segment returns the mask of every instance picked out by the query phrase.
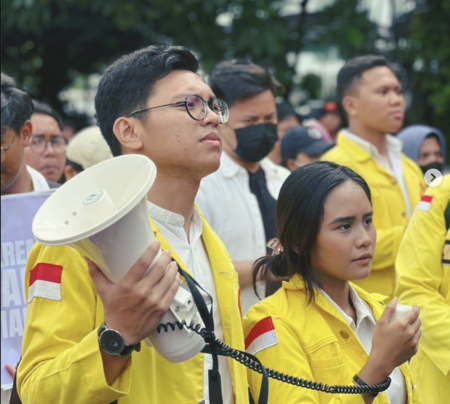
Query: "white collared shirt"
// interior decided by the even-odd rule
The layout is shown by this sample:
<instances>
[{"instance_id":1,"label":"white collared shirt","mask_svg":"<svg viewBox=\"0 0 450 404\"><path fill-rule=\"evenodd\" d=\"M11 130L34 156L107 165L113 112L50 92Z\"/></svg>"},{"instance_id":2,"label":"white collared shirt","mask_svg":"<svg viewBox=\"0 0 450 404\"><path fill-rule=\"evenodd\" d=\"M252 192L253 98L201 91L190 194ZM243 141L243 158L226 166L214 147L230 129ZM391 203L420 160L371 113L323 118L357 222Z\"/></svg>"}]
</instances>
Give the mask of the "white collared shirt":
<instances>
[{"instance_id":1,"label":"white collared shirt","mask_svg":"<svg viewBox=\"0 0 450 404\"><path fill-rule=\"evenodd\" d=\"M407 210L408 217L411 218L412 214L412 209L408 191L404 178L401 157L401 153L403 146L402 141L391 135L386 135L387 148L389 159L387 159L381 155L376 146L362 138L352 133L349 130L345 129L340 131L340 135L343 135L356 144L370 155L373 159L375 161L395 177L401 189Z\"/></svg>"},{"instance_id":2,"label":"white collared shirt","mask_svg":"<svg viewBox=\"0 0 450 404\"><path fill-rule=\"evenodd\" d=\"M37 192L50 189L50 187L47 181L43 175L39 172L31 167L27 165L26 168L31 177L33 186L33 191Z\"/></svg>"},{"instance_id":3,"label":"white collared shirt","mask_svg":"<svg viewBox=\"0 0 450 404\"><path fill-rule=\"evenodd\" d=\"M194 211L190 228L189 241L184 228L184 220L183 216L167 210L148 202L148 214L155 222L164 237L175 251L200 285L212 296L213 302L213 314L216 337L223 341L224 338L213 273L210 261L202 240L202 233L203 231L202 220L198 212ZM233 404L234 402L230 371L226 357L219 356L219 368L221 376L223 400L223 404ZM210 404L209 397L208 370L212 368L212 355L204 355L204 399L206 404Z\"/></svg>"},{"instance_id":4,"label":"white collared shirt","mask_svg":"<svg viewBox=\"0 0 450 404\"><path fill-rule=\"evenodd\" d=\"M321 290L321 292L324 296L336 309L342 316L355 333L364 348L369 355L371 351L373 336L376 324L376 321L372 311L367 303L362 299L359 296L354 289L350 285L350 297L355 308L357 321L356 324L352 318L339 307L325 291ZM391 385L386 391L387 397L390 404L404 404L406 397L406 389L403 375L398 367L396 367L390 376L391 378Z\"/></svg>"},{"instance_id":5,"label":"white collared shirt","mask_svg":"<svg viewBox=\"0 0 450 404\"><path fill-rule=\"evenodd\" d=\"M257 199L250 189L248 172L225 153L221 155L221 165L218 171L202 179L200 188L196 199L196 203L213 229L222 240L234 262L254 261L261 257L266 255L266 243L264 225ZM272 197L276 200L282 185L291 172L286 168L276 165L266 157L259 163L264 171L268 190ZM260 301L254 292L252 285L241 289L243 312L244 316L252 305ZM257 282L257 292L261 298L265 298L265 282Z\"/></svg>"}]
</instances>

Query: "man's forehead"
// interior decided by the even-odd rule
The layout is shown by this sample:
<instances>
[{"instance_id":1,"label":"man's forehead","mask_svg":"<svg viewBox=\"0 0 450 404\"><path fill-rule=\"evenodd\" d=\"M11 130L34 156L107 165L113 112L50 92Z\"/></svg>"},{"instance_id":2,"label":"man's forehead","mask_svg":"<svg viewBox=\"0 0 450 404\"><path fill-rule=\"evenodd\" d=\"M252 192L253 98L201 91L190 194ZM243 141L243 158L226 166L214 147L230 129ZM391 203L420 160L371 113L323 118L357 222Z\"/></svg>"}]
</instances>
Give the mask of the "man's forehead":
<instances>
[{"instance_id":1,"label":"man's forehead","mask_svg":"<svg viewBox=\"0 0 450 404\"><path fill-rule=\"evenodd\" d=\"M200 95L209 97L214 95L211 89L198 74L190 71L173 71L155 84L152 96L157 96L161 97L165 96L165 98L178 100L184 96L184 98L189 95Z\"/></svg>"},{"instance_id":2,"label":"man's forehead","mask_svg":"<svg viewBox=\"0 0 450 404\"><path fill-rule=\"evenodd\" d=\"M365 85L378 86L382 85L386 83L392 84L393 83L399 84L399 80L393 71L389 67L383 66L379 66L365 71L362 75L360 79L360 83Z\"/></svg>"},{"instance_id":3,"label":"man's forehead","mask_svg":"<svg viewBox=\"0 0 450 404\"><path fill-rule=\"evenodd\" d=\"M32 125L32 130L33 134L47 134L56 136L61 134L61 130L57 121L53 117L43 114L37 113L32 115L31 119Z\"/></svg>"}]
</instances>

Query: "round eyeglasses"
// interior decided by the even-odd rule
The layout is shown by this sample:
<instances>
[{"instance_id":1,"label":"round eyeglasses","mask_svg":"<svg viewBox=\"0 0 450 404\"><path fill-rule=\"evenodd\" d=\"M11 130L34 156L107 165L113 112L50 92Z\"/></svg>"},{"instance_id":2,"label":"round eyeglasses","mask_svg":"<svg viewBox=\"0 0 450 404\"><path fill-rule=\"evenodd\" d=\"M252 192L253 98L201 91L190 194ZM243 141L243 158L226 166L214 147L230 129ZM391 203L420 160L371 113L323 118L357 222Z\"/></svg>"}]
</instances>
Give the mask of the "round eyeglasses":
<instances>
[{"instance_id":1,"label":"round eyeglasses","mask_svg":"<svg viewBox=\"0 0 450 404\"><path fill-rule=\"evenodd\" d=\"M227 122L229 118L229 110L227 104L222 100L212 97L207 101L197 95L190 95L183 101L137 110L130 113L127 117L129 118L139 113L145 112L149 110L172 106L179 106L184 105L189 116L196 121L201 121L206 118L208 112L207 109L208 107L219 116L221 125Z\"/></svg>"},{"instance_id":2,"label":"round eyeglasses","mask_svg":"<svg viewBox=\"0 0 450 404\"><path fill-rule=\"evenodd\" d=\"M16 133L15 133L14 137L10 144L7 148L1 147L1 163L3 163L6 159L7 155L7 151L12 147L16 138L16 137L20 136Z\"/></svg>"},{"instance_id":3,"label":"round eyeglasses","mask_svg":"<svg viewBox=\"0 0 450 404\"><path fill-rule=\"evenodd\" d=\"M66 151L67 141L64 137L60 136L54 136L50 139L46 139L41 135L34 135L30 144L30 148L34 153L39 154L43 154L46 150L48 146L48 143L50 143L53 149L56 154L61 154Z\"/></svg>"}]
</instances>

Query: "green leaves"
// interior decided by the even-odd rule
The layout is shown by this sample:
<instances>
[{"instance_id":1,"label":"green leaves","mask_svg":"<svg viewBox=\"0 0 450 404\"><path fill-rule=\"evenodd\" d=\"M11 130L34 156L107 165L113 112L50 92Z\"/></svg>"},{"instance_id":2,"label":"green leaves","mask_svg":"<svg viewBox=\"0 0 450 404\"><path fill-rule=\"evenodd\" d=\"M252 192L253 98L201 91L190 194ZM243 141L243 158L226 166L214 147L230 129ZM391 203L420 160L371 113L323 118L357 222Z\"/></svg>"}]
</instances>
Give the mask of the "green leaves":
<instances>
[{"instance_id":1,"label":"green leaves","mask_svg":"<svg viewBox=\"0 0 450 404\"><path fill-rule=\"evenodd\" d=\"M363 6L369 1L353 0L336 0L327 7L312 14L283 15L287 1L275 0L150 0L3 0L2 5L2 70L24 82L33 95L59 105L58 93L70 84L74 76L98 72L121 55L151 44L165 43L183 45L193 50L200 57L203 70L207 75L215 64L225 58L249 58L271 69L289 92L301 81L295 70L296 55L303 50L325 51L335 47L343 60L365 53L384 54L398 66L407 91L413 97L407 123L422 122L438 126L450 135L450 124L447 118L450 111L450 0L413 0L417 6L409 13L396 20L393 27L382 31L368 16L367 10ZM304 89L312 98L320 95L320 81L312 76L303 80Z\"/></svg>"}]
</instances>

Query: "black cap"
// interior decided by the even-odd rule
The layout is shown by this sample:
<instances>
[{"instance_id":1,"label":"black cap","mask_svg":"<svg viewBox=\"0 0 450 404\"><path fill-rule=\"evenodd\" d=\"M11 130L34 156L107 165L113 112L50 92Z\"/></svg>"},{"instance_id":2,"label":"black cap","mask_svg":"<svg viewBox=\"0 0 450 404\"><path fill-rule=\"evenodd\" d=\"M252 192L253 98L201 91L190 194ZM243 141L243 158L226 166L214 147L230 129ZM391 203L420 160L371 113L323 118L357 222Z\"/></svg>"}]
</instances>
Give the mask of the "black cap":
<instances>
[{"instance_id":1,"label":"black cap","mask_svg":"<svg viewBox=\"0 0 450 404\"><path fill-rule=\"evenodd\" d=\"M304 153L313 156L320 155L324 153L334 146L334 144L329 144L324 141L321 132L314 128L302 126L298 126L287 131L287 132L281 140L281 152L282 160L285 164L289 158L294 158L299 153Z\"/></svg>"}]
</instances>

